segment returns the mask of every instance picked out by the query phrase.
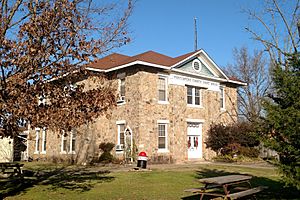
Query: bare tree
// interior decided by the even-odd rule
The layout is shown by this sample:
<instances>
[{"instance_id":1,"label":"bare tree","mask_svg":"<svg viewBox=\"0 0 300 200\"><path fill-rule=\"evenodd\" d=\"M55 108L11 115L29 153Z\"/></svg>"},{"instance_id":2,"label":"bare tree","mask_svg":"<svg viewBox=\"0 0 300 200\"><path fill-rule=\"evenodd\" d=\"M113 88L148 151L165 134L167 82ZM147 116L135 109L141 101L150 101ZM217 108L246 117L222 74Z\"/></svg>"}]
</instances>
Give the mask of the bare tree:
<instances>
[{"instance_id":1,"label":"bare tree","mask_svg":"<svg viewBox=\"0 0 300 200\"><path fill-rule=\"evenodd\" d=\"M286 55L298 51L299 45L299 34L298 30L300 21L299 0L266 0L261 2L263 9L259 10L258 8L254 9L247 9L245 10L249 17L254 20L257 24L256 28L250 27L246 27L246 29L253 37L253 39L259 41L263 45L265 49L268 53L272 64L275 65L276 63L283 64L285 60Z\"/></svg>"},{"instance_id":2,"label":"bare tree","mask_svg":"<svg viewBox=\"0 0 300 200\"><path fill-rule=\"evenodd\" d=\"M245 81L249 85L238 88L238 105L239 115L251 122L257 121L262 114L263 116L263 111L261 103L263 98L265 97L269 88L269 80L268 65L267 61L264 57L263 51L255 51L251 55L246 47L243 47L239 49L235 48L233 51L234 61L236 61L232 64L227 66L226 70L228 74L241 80Z\"/></svg>"},{"instance_id":3,"label":"bare tree","mask_svg":"<svg viewBox=\"0 0 300 200\"><path fill-rule=\"evenodd\" d=\"M91 79L100 86L88 89L81 83L75 87L70 84L86 78L88 72L84 70L84 65L89 62L116 47L122 46L130 41L127 32L127 22L132 10L132 2L128 0L125 8L117 4L102 5L99 1L85 0L0 0L0 7L0 134L8 136L15 134L24 121L29 122L32 127L48 127L60 129L69 129L91 121L107 111L115 102L115 94L110 85L103 84L105 77L93 74Z\"/></svg>"}]
</instances>

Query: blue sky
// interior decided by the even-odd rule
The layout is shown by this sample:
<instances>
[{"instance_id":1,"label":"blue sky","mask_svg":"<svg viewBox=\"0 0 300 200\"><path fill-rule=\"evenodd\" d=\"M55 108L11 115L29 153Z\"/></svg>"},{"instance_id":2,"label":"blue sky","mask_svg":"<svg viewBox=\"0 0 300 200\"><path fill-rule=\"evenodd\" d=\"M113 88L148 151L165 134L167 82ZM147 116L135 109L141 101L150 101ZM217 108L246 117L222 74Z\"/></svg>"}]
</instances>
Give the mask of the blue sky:
<instances>
[{"instance_id":1,"label":"blue sky","mask_svg":"<svg viewBox=\"0 0 300 200\"><path fill-rule=\"evenodd\" d=\"M260 7L260 1L252 0L137 0L134 11L130 19L129 24L131 33L132 43L114 51L128 55L133 55L151 50L174 57L190 52L194 50L194 17L197 17L198 37L198 47L205 50L219 66L224 67L228 64L233 62L232 51L234 47L238 48L244 45L252 49L257 49L261 47L258 43L252 40L250 35L244 28L251 23L246 14L241 12L242 8L256 7Z\"/></svg>"}]
</instances>

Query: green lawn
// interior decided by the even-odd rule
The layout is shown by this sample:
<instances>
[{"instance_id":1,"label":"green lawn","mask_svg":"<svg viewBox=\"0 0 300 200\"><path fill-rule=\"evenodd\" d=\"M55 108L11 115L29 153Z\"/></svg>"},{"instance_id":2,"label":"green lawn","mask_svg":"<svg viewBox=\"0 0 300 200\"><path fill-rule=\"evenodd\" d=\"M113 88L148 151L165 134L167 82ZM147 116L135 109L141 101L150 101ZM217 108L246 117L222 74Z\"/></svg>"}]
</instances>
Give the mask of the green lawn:
<instances>
[{"instance_id":1,"label":"green lawn","mask_svg":"<svg viewBox=\"0 0 300 200\"><path fill-rule=\"evenodd\" d=\"M164 199L168 200L175 199L184 199L188 200L199 199L199 196L184 192L184 189L196 187L201 185L195 181L199 178L223 175L228 174L250 174L254 176L251 182L253 186L260 185L264 185L270 188L258 195L258 199L298 199L300 193L291 188L284 188L275 169L269 168L254 168L234 166L212 165L206 165L202 164L194 165L173 165L160 167L158 166L153 167L152 171L142 172L137 172L125 170L117 170L107 171L108 168L92 167L94 168L85 168L73 166L67 167L60 165L24 163L27 168L35 172L34 176L28 173L24 182L21 184L17 182L10 185L1 186L0 191L6 199L40 199L103 199L116 199L120 200L145 199Z\"/></svg>"}]
</instances>

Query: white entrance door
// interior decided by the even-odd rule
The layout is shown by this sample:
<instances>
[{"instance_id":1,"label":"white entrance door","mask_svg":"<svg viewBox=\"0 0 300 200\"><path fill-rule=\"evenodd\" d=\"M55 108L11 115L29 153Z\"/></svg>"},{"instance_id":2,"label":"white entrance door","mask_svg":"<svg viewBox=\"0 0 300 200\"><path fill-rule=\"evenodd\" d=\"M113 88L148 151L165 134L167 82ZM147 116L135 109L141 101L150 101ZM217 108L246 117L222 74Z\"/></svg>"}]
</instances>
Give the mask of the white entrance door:
<instances>
[{"instance_id":1,"label":"white entrance door","mask_svg":"<svg viewBox=\"0 0 300 200\"><path fill-rule=\"evenodd\" d=\"M201 159L202 157L202 124L200 123L190 123L190 121L187 125L187 135L188 153L188 159Z\"/></svg>"}]
</instances>

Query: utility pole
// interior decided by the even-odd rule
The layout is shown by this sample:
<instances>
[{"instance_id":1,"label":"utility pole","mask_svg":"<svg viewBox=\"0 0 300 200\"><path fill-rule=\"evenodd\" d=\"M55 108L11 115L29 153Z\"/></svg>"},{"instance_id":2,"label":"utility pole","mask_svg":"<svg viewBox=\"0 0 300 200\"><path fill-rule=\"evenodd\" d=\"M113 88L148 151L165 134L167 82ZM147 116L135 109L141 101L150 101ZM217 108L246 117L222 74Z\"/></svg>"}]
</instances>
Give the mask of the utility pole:
<instances>
[{"instance_id":1,"label":"utility pole","mask_svg":"<svg viewBox=\"0 0 300 200\"><path fill-rule=\"evenodd\" d=\"M198 18L194 17L194 49L196 52L198 48L197 45L197 19Z\"/></svg>"}]
</instances>

